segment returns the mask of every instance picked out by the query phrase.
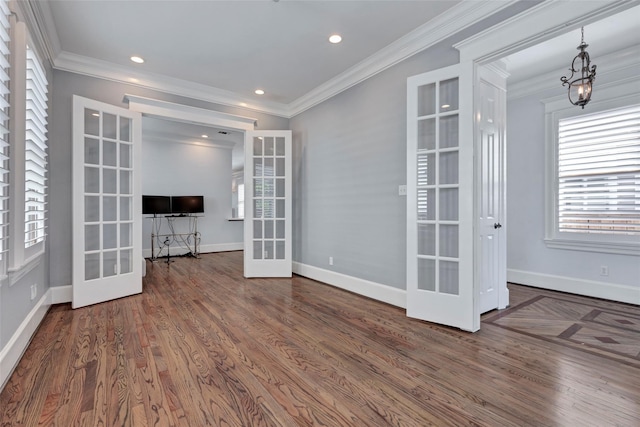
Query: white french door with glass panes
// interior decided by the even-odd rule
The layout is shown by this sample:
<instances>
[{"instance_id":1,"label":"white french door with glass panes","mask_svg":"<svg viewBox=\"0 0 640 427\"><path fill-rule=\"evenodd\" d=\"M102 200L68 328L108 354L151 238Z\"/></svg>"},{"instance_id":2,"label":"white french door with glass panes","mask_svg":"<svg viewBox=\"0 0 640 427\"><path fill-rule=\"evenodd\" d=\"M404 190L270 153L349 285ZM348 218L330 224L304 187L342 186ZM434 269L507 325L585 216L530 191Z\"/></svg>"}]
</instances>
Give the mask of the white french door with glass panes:
<instances>
[{"instance_id":1,"label":"white french door with glass panes","mask_svg":"<svg viewBox=\"0 0 640 427\"><path fill-rule=\"evenodd\" d=\"M141 114L135 112L74 95L73 100L73 290L72 306L76 308L142 292L141 207L140 158L141 146Z\"/></svg>"},{"instance_id":2,"label":"white french door with glass panes","mask_svg":"<svg viewBox=\"0 0 640 427\"><path fill-rule=\"evenodd\" d=\"M407 84L407 300L407 312L408 316L472 331L479 329L479 315L474 302L473 241L473 172L473 147L472 86L473 64L459 64L408 78Z\"/></svg>"},{"instance_id":3,"label":"white french door with glass panes","mask_svg":"<svg viewBox=\"0 0 640 427\"><path fill-rule=\"evenodd\" d=\"M244 183L245 189L244 244L244 277L292 277L291 198L291 176L292 172L291 159L291 131L246 131L245 136L245 174Z\"/></svg>"}]
</instances>

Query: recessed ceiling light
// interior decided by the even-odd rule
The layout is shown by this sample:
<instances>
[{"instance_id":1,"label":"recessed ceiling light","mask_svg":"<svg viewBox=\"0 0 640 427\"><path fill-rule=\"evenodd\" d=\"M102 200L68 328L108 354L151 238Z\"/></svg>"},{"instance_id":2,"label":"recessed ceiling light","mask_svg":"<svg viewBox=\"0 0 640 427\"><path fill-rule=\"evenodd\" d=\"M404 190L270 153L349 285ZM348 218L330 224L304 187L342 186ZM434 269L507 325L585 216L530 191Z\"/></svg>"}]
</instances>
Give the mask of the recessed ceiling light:
<instances>
[{"instance_id":1,"label":"recessed ceiling light","mask_svg":"<svg viewBox=\"0 0 640 427\"><path fill-rule=\"evenodd\" d=\"M329 41L334 44L340 43L342 41L342 37L340 35L336 34L329 36Z\"/></svg>"},{"instance_id":2,"label":"recessed ceiling light","mask_svg":"<svg viewBox=\"0 0 640 427\"><path fill-rule=\"evenodd\" d=\"M264 95L265 91L264 93L264 90L260 89L256 89L254 92L255 94L260 95Z\"/></svg>"},{"instance_id":3,"label":"recessed ceiling light","mask_svg":"<svg viewBox=\"0 0 640 427\"><path fill-rule=\"evenodd\" d=\"M202 134L201 137L204 138L208 138L208 135L204 134Z\"/></svg>"},{"instance_id":4,"label":"recessed ceiling light","mask_svg":"<svg viewBox=\"0 0 640 427\"><path fill-rule=\"evenodd\" d=\"M132 56L131 55L130 60L136 63L140 64L144 63L144 59L138 56Z\"/></svg>"}]
</instances>

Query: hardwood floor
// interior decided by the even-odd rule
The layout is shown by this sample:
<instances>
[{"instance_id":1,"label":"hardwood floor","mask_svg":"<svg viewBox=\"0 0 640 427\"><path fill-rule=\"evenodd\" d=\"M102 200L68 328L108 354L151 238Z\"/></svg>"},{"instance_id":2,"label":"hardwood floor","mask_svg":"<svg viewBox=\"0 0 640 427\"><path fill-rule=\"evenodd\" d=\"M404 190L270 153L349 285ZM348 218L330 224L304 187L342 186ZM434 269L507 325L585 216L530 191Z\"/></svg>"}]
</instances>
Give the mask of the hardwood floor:
<instances>
[{"instance_id":1,"label":"hardwood floor","mask_svg":"<svg viewBox=\"0 0 640 427\"><path fill-rule=\"evenodd\" d=\"M289 279L242 279L242 252L204 254L201 259L180 258L170 265L148 262L143 294L75 310L65 303L51 309L0 397L0 426L206 426L381 426L474 425L485 426L640 426L640 307L510 285L512 307L485 315L480 333L471 334L406 318L403 310L300 277Z\"/></svg>"}]
</instances>

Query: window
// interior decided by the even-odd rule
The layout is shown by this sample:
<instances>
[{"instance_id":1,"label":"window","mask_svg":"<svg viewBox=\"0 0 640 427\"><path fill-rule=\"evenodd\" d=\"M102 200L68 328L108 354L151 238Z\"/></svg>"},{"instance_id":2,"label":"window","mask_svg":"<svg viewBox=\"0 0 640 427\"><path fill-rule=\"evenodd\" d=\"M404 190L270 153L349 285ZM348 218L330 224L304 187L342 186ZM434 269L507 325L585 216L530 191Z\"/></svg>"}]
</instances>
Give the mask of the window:
<instances>
[{"instance_id":1,"label":"window","mask_svg":"<svg viewBox=\"0 0 640 427\"><path fill-rule=\"evenodd\" d=\"M4 274L6 265L6 259L5 254L8 249L8 207L9 175L8 171L9 167L9 94L9 48L10 44L9 31L9 21L8 17L10 13L6 0L0 0L0 266L0 275Z\"/></svg>"},{"instance_id":2,"label":"window","mask_svg":"<svg viewBox=\"0 0 640 427\"><path fill-rule=\"evenodd\" d=\"M613 253L635 254L640 253L640 105L632 97L599 103L586 112L570 109L550 111L547 104L547 119L548 131L552 131L550 151L553 181L547 186L552 198L547 220L547 246L554 247Z\"/></svg>"},{"instance_id":3,"label":"window","mask_svg":"<svg viewBox=\"0 0 640 427\"><path fill-rule=\"evenodd\" d=\"M27 45L26 107L25 164L25 249L44 241L45 237L46 203L47 145L47 80L43 65L32 48Z\"/></svg>"},{"instance_id":4,"label":"window","mask_svg":"<svg viewBox=\"0 0 640 427\"><path fill-rule=\"evenodd\" d=\"M560 232L598 233L640 235L640 104L631 107L611 110L577 117L558 120L558 227Z\"/></svg>"}]
</instances>

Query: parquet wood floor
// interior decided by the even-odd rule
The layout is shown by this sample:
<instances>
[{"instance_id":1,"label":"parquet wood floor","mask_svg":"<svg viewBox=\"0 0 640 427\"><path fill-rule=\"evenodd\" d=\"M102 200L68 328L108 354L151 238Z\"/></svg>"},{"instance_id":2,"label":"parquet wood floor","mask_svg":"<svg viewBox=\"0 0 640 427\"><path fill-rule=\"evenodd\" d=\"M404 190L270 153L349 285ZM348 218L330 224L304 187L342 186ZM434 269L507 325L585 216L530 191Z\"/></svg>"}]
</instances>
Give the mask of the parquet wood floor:
<instances>
[{"instance_id":1,"label":"parquet wood floor","mask_svg":"<svg viewBox=\"0 0 640 427\"><path fill-rule=\"evenodd\" d=\"M472 334L407 318L403 310L300 277L289 279L243 279L241 251L203 255L201 259L179 258L173 264L148 263L143 294L75 310L67 304L52 307L0 397L0 425L5 426L336 426L640 426L640 365L637 361L640 307L510 285L512 308L484 315L481 332Z\"/></svg>"}]
</instances>

